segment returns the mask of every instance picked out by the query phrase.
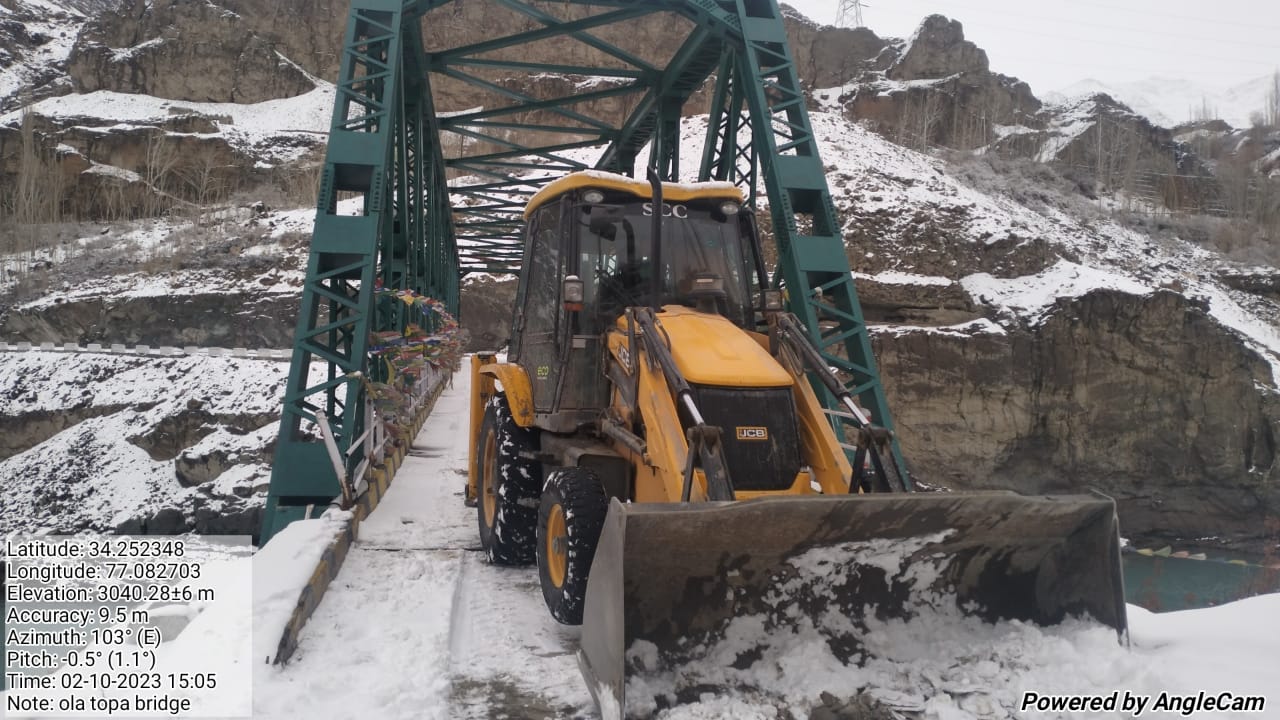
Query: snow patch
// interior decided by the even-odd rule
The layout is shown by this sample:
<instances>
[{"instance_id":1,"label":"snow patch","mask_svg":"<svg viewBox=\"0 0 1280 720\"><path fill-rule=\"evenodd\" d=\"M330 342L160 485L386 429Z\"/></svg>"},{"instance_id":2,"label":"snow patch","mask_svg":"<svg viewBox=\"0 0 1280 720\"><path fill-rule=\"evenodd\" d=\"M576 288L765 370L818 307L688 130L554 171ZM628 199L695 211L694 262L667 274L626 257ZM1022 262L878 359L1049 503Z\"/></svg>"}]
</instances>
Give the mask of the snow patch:
<instances>
[{"instance_id":1,"label":"snow patch","mask_svg":"<svg viewBox=\"0 0 1280 720\"><path fill-rule=\"evenodd\" d=\"M74 123L77 118L96 118L117 124L90 128L96 131L126 130L141 126L163 124L174 113L195 112L212 119L218 126L219 132L232 147L244 153L274 163L289 162L302 156L309 148L309 144L280 142L280 137L301 136L319 138L328 135L335 95L333 84L315 79L317 88L299 96L250 104L175 101L151 96L104 91L47 98L31 105L28 110L45 117ZM22 110L0 115L0 125L20 123Z\"/></svg>"},{"instance_id":2,"label":"snow patch","mask_svg":"<svg viewBox=\"0 0 1280 720\"><path fill-rule=\"evenodd\" d=\"M910 285L948 286L955 282L948 278L939 276L923 275L898 271L885 271L872 275L854 271L852 276L858 279L864 279L883 284Z\"/></svg>"},{"instance_id":3,"label":"snow patch","mask_svg":"<svg viewBox=\"0 0 1280 720\"><path fill-rule=\"evenodd\" d=\"M1059 259L1052 267L1034 275L1007 279L997 278L987 273L974 274L961 279L961 284L968 293L980 302L997 306L1026 317L1033 323L1039 322L1056 299L1064 297L1077 297L1097 289L1109 289L1135 295L1146 295L1153 291L1151 287L1120 274Z\"/></svg>"},{"instance_id":4,"label":"snow patch","mask_svg":"<svg viewBox=\"0 0 1280 720\"><path fill-rule=\"evenodd\" d=\"M1006 329L985 317L964 323L945 326L893 325L888 324L868 326L872 334L883 334L899 336L911 334L932 334L966 338L978 335L1007 335Z\"/></svg>"}]
</instances>

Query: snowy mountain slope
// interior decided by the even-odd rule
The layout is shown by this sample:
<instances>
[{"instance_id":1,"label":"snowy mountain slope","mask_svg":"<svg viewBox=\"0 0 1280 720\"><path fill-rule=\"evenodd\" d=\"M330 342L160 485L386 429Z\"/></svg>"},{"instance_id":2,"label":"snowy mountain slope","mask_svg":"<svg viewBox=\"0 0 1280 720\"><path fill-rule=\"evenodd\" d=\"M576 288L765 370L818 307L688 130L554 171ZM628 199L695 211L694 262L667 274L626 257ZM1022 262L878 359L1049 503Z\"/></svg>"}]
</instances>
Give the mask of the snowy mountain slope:
<instances>
[{"instance_id":1,"label":"snowy mountain slope","mask_svg":"<svg viewBox=\"0 0 1280 720\"><path fill-rule=\"evenodd\" d=\"M1117 223L1107 211L1077 197L1061 196L1016 179L984 180L986 191L975 188L972 169L903 149L834 113L814 112L812 118L862 294L878 289L913 293L924 314L931 313L955 343L1007 333L1002 352L1044 341L1054 323L1098 293L1114 293L1142 313L1150 300L1177 293L1195 318L1203 313L1214 342L1199 342L1200 353L1229 353L1209 365L1167 366L1166 352L1144 339L1131 354L1110 359L1118 369L1150 362L1163 367L1160 377L1224 376L1231 392L1213 391L1234 407L1232 422L1211 413L1203 427L1194 417L1223 410L1183 404L1191 434L1172 441L1185 448L1198 442L1217 447L1224 458L1246 457L1259 440L1226 435L1232 423L1267 425L1280 359L1280 336L1275 299L1239 291L1219 280L1219 274L1249 272L1194 244L1173 237L1157 239ZM279 268L247 279L221 277L217 271L174 271L156 279L117 270L112 277L79 280L24 303L24 312L45 313L98 299L151 297L160 302L189 291L230 292L245 282L285 298L300 278L295 254ZM969 408L971 423L912 441L926 443L916 462L948 457L948 443L981 454L987 463L1020 456L1017 440L1035 429L1012 424L1006 429L1009 444L987 448L973 439L995 437L983 418L1017 417L1042 388L1006 387L1006 377L984 375L921 392L941 400L950 391L967 398L1010 395L1011 406ZM1224 476L1268 497L1273 491L1271 460L1259 455L1257 468L1236 467L1237 458L1209 467L1196 483L1213 473L1222 492L1235 492ZM270 225L269 234L307 228L315 210L271 212L256 221ZM914 362L894 367L890 388L931 381L935 370ZM696 158L705 137L705 117L688 119L682 128L683 156ZM898 404L899 416L917 425L953 415L925 404ZM912 344L911 336L936 332L932 328L897 324L876 336L878 343ZM1203 523L1233 522L1253 528L1254 517L1224 509L1221 516L1196 512ZM1060 441L1087 431L1068 416L1047 431ZM1107 330L1081 330L1083 337L1061 336L1059 343L1103 344ZM600 149L580 149L570 153L590 165ZM1165 501L1162 507L1190 509L1191 497ZM1101 403L1098 411L1121 417L1130 410ZM1137 464L1129 471L1143 482L1158 482ZM958 319L932 311L944 305L960 307ZM144 235L138 244L153 246L163 235ZM1188 474L1200 473L1199 459L1188 457ZM1124 430L1142 441L1143 422ZM1190 321L1179 314L1170 321L1176 329ZM685 163L685 180L693 180L693 163ZM1256 381L1249 374L1258 363L1264 369ZM987 468L970 460L956 467ZM1019 481L1027 472L1020 468L1010 479ZM1067 397L1067 410L1079 403ZM56 263L52 276L64 271Z\"/></svg>"},{"instance_id":2,"label":"snowy mountain slope","mask_svg":"<svg viewBox=\"0 0 1280 720\"><path fill-rule=\"evenodd\" d=\"M77 36L83 26L95 14L119 5L119 0L4 0L0 5L0 114L44 97L69 93L73 88L66 74L66 64Z\"/></svg>"},{"instance_id":3,"label":"snowy mountain slope","mask_svg":"<svg viewBox=\"0 0 1280 720\"><path fill-rule=\"evenodd\" d=\"M1001 278L1033 278L1062 259L1099 269L1112 281L1080 288L1080 293L1106 286L1150 292L1174 282L1191 284L1187 294L1204 294L1218 298L1214 316L1255 343L1258 350L1280 363L1280 333L1273 321L1274 307L1253 295L1232 289L1216 280L1215 272L1238 269L1236 264L1198 245L1178 239L1158 239L1121 225L1103 208L1078 198L1056 198L1033 192L1020 202L1011 183L1003 193L977 190L944 160L898 146L835 112L810 112L812 126L826 165L828 183L844 225L842 230L851 249L862 247L866 238L879 248L850 258L855 271L870 274L904 272L924 277L924 285L989 273ZM682 157L698 157L705 137L706 115L686 118L681 129ZM1008 308L1010 317L1031 317L1066 292L1045 296L1038 307ZM585 147L562 154L590 165L602 149ZM681 181L696 181L696 163L684 163ZM1257 322L1244 322L1243 317L1257 312ZM932 231L945 236L936 248ZM647 158L647 146L637 159L637 167ZM1079 131L1067 122L1063 134ZM1005 309L994 295L995 309Z\"/></svg>"},{"instance_id":4,"label":"snowy mountain slope","mask_svg":"<svg viewBox=\"0 0 1280 720\"><path fill-rule=\"evenodd\" d=\"M253 534L269 473L270 449L278 431L278 411L289 364L267 360L198 356L166 358L83 353L70 356L58 352L0 353L0 416L10 454L0 461L0 491L6 499L0 517L0 532L47 530L67 532L79 529L173 532L195 527L207 532Z\"/></svg>"},{"instance_id":5,"label":"snowy mountain slope","mask_svg":"<svg viewBox=\"0 0 1280 720\"><path fill-rule=\"evenodd\" d=\"M1105 82L1088 78L1046 94L1045 101L1061 103L1070 99L1100 92L1108 94L1159 125L1170 128L1194 119L1207 108L1210 116L1220 118L1237 128L1249 127L1251 114L1262 111L1273 76L1269 74L1233 86L1222 88L1208 86L1181 78L1154 76L1141 81L1123 82Z\"/></svg>"},{"instance_id":6,"label":"snowy mountain slope","mask_svg":"<svg viewBox=\"0 0 1280 720\"><path fill-rule=\"evenodd\" d=\"M976 300L999 311L997 319L1036 318L1058 299L1105 286L1131 293L1151 292L1176 282L1186 287L1185 293L1210 298L1210 313L1224 325L1239 333L1275 366L1280 380L1280 330L1275 321L1275 304L1230 288L1216 279L1215 273L1234 264L1188 241L1160 240L1122 226L1097 208L1041 201L1033 208L1005 194L983 192L970 187L940 160L895 145L836 115L815 112L811 120L828 166L828 179L845 222L845 235L859 245L857 235L873 235L876 249L852 258L855 269L870 273L901 271L946 278L967 285ZM1011 301L1001 292L983 293L981 286L994 278L1040 286L1047 290L1033 301ZM1096 281L1073 286L1054 279L1050 269L1065 261L1095 274ZM946 235L947 245L932 254L928 245L930 225Z\"/></svg>"}]
</instances>

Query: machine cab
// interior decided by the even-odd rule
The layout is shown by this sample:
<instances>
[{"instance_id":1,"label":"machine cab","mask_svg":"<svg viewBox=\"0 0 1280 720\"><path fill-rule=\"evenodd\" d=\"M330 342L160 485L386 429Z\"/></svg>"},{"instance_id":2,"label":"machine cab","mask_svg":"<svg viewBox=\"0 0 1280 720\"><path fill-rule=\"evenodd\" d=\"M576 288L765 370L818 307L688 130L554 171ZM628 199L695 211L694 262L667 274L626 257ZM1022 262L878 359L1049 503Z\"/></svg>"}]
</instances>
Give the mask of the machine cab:
<instances>
[{"instance_id":1,"label":"machine cab","mask_svg":"<svg viewBox=\"0 0 1280 720\"><path fill-rule=\"evenodd\" d=\"M525 212L525 254L512 334L511 359L529 372L538 426L565 433L594 420L608 401L607 384L600 367L605 334L627 307L680 305L720 314L742 328L755 329L754 293L763 287L764 274L752 215L742 210L742 192L729 183L663 184L662 203L654 203L649 182L597 171L574 173L547 185L530 200ZM582 303L568 310L562 296L565 279L572 275L582 282ZM655 214L660 225L658 244L654 237Z\"/></svg>"}]
</instances>

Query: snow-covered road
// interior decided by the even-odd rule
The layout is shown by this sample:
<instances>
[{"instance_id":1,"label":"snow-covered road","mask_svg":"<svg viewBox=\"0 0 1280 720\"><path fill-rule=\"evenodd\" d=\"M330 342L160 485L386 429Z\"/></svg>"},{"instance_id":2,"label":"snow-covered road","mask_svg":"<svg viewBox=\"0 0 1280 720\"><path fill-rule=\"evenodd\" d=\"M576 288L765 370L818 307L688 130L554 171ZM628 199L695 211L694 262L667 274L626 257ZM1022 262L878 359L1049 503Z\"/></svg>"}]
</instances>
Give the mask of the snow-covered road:
<instances>
[{"instance_id":1,"label":"snow-covered road","mask_svg":"<svg viewBox=\"0 0 1280 720\"><path fill-rule=\"evenodd\" d=\"M478 548L476 510L464 506L462 496L467 461L468 377L459 372L453 388L445 390L377 511L360 526L360 537L301 636L296 654L284 668L264 669L255 681L254 718L375 718L382 720L489 718L533 719L590 717L595 713L575 662L576 630L560 626L551 619L542 602L535 569L488 566Z\"/></svg>"}]
</instances>

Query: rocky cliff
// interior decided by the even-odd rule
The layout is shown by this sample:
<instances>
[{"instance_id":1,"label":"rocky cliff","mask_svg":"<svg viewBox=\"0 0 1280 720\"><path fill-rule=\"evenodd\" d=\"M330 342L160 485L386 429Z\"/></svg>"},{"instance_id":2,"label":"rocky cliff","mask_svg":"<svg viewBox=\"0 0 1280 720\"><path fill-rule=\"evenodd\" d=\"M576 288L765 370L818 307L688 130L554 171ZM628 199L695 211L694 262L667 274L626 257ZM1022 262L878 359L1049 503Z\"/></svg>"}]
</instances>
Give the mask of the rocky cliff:
<instances>
[{"instance_id":1,"label":"rocky cliff","mask_svg":"<svg viewBox=\"0 0 1280 720\"><path fill-rule=\"evenodd\" d=\"M1030 494L1099 491L1117 499L1125 532L1185 541L1212 537L1265 553L1276 529L1268 525L1280 507L1280 491L1275 482L1276 441L1280 428L1280 404L1273 390L1272 365L1208 315L1203 307L1170 290L1139 297L1100 288L1076 298L1058 300L1039 323L1018 323L971 332L887 331L877 334L876 350L896 415L900 438L920 476L956 489L1007 488Z\"/></svg>"},{"instance_id":2,"label":"rocky cliff","mask_svg":"<svg viewBox=\"0 0 1280 720\"><path fill-rule=\"evenodd\" d=\"M97 15L81 30L66 65L75 91L81 93L103 90L140 94L185 101L250 103L299 95L315 88L305 71L281 52L276 37L259 34L254 26L241 14L212 3L125 1L117 10Z\"/></svg>"}]
</instances>

